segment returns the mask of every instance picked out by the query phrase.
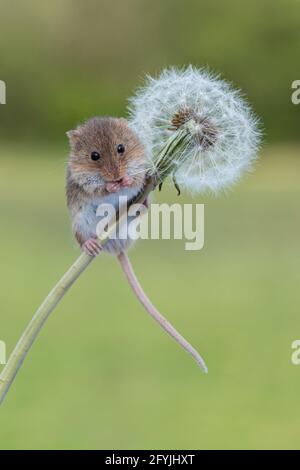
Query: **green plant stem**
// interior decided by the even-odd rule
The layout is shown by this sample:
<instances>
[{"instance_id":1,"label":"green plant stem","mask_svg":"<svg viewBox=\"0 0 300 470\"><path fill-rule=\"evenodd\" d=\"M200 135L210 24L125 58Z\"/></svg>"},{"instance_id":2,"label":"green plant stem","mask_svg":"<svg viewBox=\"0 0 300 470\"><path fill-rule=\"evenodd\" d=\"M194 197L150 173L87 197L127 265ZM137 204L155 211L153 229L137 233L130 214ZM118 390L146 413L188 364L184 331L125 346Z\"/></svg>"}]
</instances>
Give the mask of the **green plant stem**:
<instances>
[{"instance_id":1,"label":"green plant stem","mask_svg":"<svg viewBox=\"0 0 300 470\"><path fill-rule=\"evenodd\" d=\"M19 340L0 376L0 404L2 403L28 352L41 329L48 318L57 305L81 274L89 265L94 260L83 252L81 255L64 275L52 290L38 309Z\"/></svg>"},{"instance_id":2,"label":"green plant stem","mask_svg":"<svg viewBox=\"0 0 300 470\"><path fill-rule=\"evenodd\" d=\"M79 257L51 291L38 309L28 325L10 356L6 365L0 375L0 404L2 403L26 357L32 345L46 321L55 308L75 282L95 258L82 253ZM100 238L102 246L108 239L110 234L114 232L117 223L121 223L123 218L127 217L128 206L124 205L120 209L116 219L112 223L108 223L107 229L103 233ZM149 194L156 186L156 182L154 178L148 178L143 190L132 203L143 203Z\"/></svg>"}]
</instances>

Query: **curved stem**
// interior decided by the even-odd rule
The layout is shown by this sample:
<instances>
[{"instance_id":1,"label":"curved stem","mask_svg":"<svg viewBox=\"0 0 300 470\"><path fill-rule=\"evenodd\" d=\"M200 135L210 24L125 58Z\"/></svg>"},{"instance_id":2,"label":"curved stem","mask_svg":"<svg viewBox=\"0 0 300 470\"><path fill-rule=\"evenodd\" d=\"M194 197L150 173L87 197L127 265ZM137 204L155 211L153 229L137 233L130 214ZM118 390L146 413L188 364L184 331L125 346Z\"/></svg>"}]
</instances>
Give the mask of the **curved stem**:
<instances>
[{"instance_id":1,"label":"curved stem","mask_svg":"<svg viewBox=\"0 0 300 470\"><path fill-rule=\"evenodd\" d=\"M38 309L22 335L15 348L11 354L7 363L0 376L0 404L2 403L28 352L42 327L51 313L70 288L81 274L89 265L94 259L83 253L65 274L52 290Z\"/></svg>"},{"instance_id":2,"label":"curved stem","mask_svg":"<svg viewBox=\"0 0 300 470\"><path fill-rule=\"evenodd\" d=\"M173 339L188 352L192 356L205 373L209 372L204 361L200 355L193 347L161 314L154 306L146 295L141 286L133 270L132 266L128 257L124 251L118 257L123 270L130 285L136 296L146 310Z\"/></svg>"},{"instance_id":3,"label":"curved stem","mask_svg":"<svg viewBox=\"0 0 300 470\"><path fill-rule=\"evenodd\" d=\"M34 341L38 335L44 324L57 305L62 299L66 293L82 273L94 259L83 253L75 262L51 291L44 301L38 309L25 330L9 358L7 363L0 375L0 404L2 403ZM109 223L106 229L100 237L101 244L105 244L112 232L114 232L116 224L121 222L123 218L127 217L128 205L126 204L120 208L117 219ZM156 182L152 177L148 178L142 191L131 203L143 203L149 194L156 186Z\"/></svg>"}]
</instances>

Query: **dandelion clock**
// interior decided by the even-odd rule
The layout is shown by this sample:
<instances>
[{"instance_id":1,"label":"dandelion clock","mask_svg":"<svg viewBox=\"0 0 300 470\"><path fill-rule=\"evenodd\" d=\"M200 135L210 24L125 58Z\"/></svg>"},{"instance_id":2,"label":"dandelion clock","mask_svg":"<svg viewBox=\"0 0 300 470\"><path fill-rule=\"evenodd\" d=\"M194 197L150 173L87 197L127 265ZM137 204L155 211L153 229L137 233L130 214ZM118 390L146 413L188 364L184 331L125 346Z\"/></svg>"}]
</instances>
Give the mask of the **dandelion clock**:
<instances>
[{"instance_id":1,"label":"dandelion clock","mask_svg":"<svg viewBox=\"0 0 300 470\"><path fill-rule=\"evenodd\" d=\"M146 146L153 169L161 181L170 174L179 186L193 193L206 192L216 192L225 188L236 182L241 175L250 168L256 157L260 139L258 123L246 101L242 98L241 94L224 81L204 70L190 66L182 70L174 68L167 69L157 78L148 77L145 86L139 90L134 97L130 99L130 108L131 124Z\"/></svg>"}]
</instances>

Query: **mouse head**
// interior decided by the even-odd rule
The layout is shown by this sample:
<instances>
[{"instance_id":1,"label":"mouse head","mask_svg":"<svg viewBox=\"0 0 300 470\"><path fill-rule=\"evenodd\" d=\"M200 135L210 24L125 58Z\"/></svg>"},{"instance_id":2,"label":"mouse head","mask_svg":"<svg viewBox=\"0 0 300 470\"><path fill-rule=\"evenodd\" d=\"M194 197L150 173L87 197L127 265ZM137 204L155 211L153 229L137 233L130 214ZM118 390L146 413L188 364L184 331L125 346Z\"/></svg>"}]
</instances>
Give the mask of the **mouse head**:
<instances>
[{"instance_id":1,"label":"mouse head","mask_svg":"<svg viewBox=\"0 0 300 470\"><path fill-rule=\"evenodd\" d=\"M109 192L114 192L123 187L137 185L141 185L144 179L146 171L146 160L144 147L140 140L129 126L126 120L122 118L100 117L96 117L89 120L75 129L67 132L71 148L69 164L69 168L74 179L80 184L87 186L100 187L104 188Z\"/></svg>"}]
</instances>

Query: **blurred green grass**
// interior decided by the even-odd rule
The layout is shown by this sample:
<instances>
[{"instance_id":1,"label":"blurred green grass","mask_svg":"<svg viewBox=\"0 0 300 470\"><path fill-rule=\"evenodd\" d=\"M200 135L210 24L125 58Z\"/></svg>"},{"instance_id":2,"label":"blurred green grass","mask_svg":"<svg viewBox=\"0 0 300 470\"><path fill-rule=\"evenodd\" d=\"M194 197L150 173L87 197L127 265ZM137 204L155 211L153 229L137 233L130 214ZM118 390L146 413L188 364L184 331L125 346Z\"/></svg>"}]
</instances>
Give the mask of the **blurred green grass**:
<instances>
[{"instance_id":1,"label":"blurred green grass","mask_svg":"<svg viewBox=\"0 0 300 470\"><path fill-rule=\"evenodd\" d=\"M299 322L300 285L299 148L286 145L266 148L254 174L245 178L242 184L217 198L204 197L193 200L205 203L206 242L201 252L185 252L182 241L140 241L131 253L132 261L144 287L154 302L168 318L203 354L209 367L209 375L202 374L194 363L144 312L131 293L115 260L107 256L96 260L69 293L46 325L17 378L0 412L0 449L136 449L299 448L299 401L300 367L291 365L291 342L300 337ZM1 318L0 339L4 339L10 352L37 307L49 290L77 256L78 251L72 239L64 198L64 172L66 148L56 148L7 146L1 148L0 201L2 219L0 236L1 282L0 314ZM179 201L171 187L157 195L156 201ZM181 202L190 200L184 195Z\"/></svg>"},{"instance_id":2,"label":"blurred green grass","mask_svg":"<svg viewBox=\"0 0 300 470\"><path fill-rule=\"evenodd\" d=\"M1 22L0 35L1 79L7 83L7 105L0 107L0 140L64 142L64 131L93 115L125 115L127 99L141 83L145 74L156 75L164 68L172 65L181 66L191 64L201 67L208 67L243 91L261 119L271 142L299 142L299 107L291 102L291 83L299 78L299 65L297 60L300 47L299 21L300 9L299 0L253 0L247 3L234 0L125 0L53 0L49 2L0 0Z\"/></svg>"}]
</instances>

